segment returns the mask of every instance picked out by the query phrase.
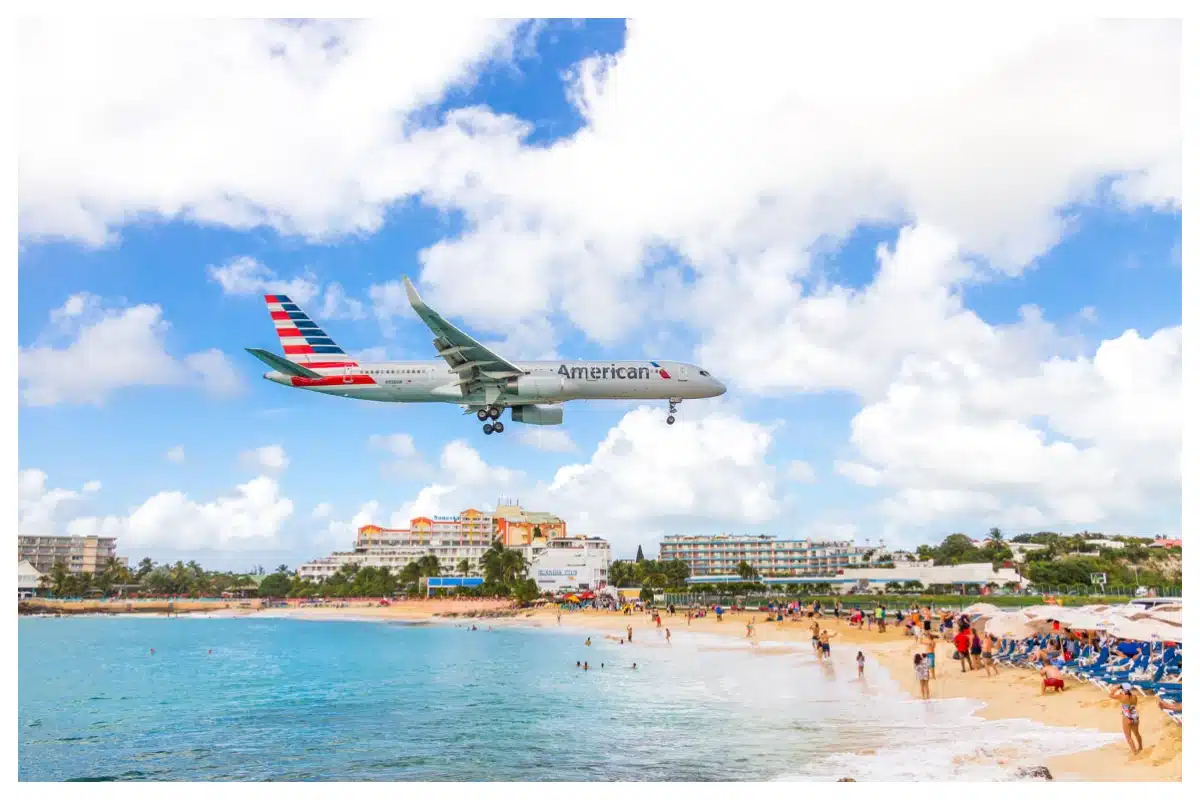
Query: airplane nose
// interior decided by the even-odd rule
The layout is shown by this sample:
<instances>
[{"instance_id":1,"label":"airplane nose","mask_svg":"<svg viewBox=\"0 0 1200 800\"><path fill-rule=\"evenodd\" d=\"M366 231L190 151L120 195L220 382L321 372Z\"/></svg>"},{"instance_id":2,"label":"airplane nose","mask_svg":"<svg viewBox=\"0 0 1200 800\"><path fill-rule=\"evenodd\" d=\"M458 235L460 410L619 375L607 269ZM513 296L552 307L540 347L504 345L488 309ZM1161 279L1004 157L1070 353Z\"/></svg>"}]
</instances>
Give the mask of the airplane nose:
<instances>
[{"instance_id":1,"label":"airplane nose","mask_svg":"<svg viewBox=\"0 0 1200 800\"><path fill-rule=\"evenodd\" d=\"M727 389L725 385L719 380L714 379L716 386L717 396L720 396L726 393Z\"/></svg>"}]
</instances>

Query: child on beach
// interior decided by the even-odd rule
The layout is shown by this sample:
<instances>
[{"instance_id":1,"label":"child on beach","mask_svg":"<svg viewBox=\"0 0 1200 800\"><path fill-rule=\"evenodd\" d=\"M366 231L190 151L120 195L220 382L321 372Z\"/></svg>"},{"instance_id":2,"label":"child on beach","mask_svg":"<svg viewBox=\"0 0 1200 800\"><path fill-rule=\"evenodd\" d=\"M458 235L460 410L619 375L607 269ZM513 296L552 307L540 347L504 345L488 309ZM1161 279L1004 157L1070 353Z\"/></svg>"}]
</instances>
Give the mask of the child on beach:
<instances>
[{"instance_id":1,"label":"child on beach","mask_svg":"<svg viewBox=\"0 0 1200 800\"><path fill-rule=\"evenodd\" d=\"M925 663L923 655L918 653L914 655L914 669L920 686L921 698L924 700L930 700L930 695L929 683L930 675L929 668Z\"/></svg>"},{"instance_id":2,"label":"child on beach","mask_svg":"<svg viewBox=\"0 0 1200 800\"><path fill-rule=\"evenodd\" d=\"M859 680L864 678L865 660L864 653L860 650L857 654L856 659L858 676Z\"/></svg>"}]
</instances>

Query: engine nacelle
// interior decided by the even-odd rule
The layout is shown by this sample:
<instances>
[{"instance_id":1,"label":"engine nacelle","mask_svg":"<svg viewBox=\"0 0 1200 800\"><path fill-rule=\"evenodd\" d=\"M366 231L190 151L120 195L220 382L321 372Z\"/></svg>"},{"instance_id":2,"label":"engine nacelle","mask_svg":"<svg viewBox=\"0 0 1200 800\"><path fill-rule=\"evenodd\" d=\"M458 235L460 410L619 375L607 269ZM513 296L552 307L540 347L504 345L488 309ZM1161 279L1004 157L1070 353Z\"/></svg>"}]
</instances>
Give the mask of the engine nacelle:
<instances>
[{"instance_id":1,"label":"engine nacelle","mask_svg":"<svg viewBox=\"0 0 1200 800\"><path fill-rule=\"evenodd\" d=\"M566 391L564 378L550 375L523 375L508 380L505 393L519 400L530 401L549 401L565 399Z\"/></svg>"},{"instance_id":2,"label":"engine nacelle","mask_svg":"<svg viewBox=\"0 0 1200 800\"><path fill-rule=\"evenodd\" d=\"M563 421L563 407L559 405L552 406L538 405L513 406L511 410L512 421L535 425L560 425Z\"/></svg>"}]
</instances>

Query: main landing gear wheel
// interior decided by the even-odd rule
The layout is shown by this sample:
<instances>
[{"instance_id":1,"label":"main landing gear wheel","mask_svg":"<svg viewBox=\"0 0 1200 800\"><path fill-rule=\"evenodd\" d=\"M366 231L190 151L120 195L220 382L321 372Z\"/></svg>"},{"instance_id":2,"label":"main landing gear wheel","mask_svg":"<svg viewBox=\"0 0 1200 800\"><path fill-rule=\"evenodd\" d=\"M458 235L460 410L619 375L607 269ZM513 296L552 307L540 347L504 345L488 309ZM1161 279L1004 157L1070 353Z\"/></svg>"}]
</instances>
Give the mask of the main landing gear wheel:
<instances>
[{"instance_id":1,"label":"main landing gear wheel","mask_svg":"<svg viewBox=\"0 0 1200 800\"><path fill-rule=\"evenodd\" d=\"M493 425L489 423L483 426L483 431L485 435L491 435L495 429Z\"/></svg>"},{"instance_id":2,"label":"main landing gear wheel","mask_svg":"<svg viewBox=\"0 0 1200 800\"><path fill-rule=\"evenodd\" d=\"M493 406L486 410L489 417L493 420L498 420L502 413L502 408Z\"/></svg>"},{"instance_id":3,"label":"main landing gear wheel","mask_svg":"<svg viewBox=\"0 0 1200 800\"><path fill-rule=\"evenodd\" d=\"M502 433L504 430L504 423L497 421L492 426L495 433Z\"/></svg>"},{"instance_id":4,"label":"main landing gear wheel","mask_svg":"<svg viewBox=\"0 0 1200 800\"><path fill-rule=\"evenodd\" d=\"M481 421L487 422L489 415L488 410L482 408L477 411L477 418Z\"/></svg>"}]
</instances>

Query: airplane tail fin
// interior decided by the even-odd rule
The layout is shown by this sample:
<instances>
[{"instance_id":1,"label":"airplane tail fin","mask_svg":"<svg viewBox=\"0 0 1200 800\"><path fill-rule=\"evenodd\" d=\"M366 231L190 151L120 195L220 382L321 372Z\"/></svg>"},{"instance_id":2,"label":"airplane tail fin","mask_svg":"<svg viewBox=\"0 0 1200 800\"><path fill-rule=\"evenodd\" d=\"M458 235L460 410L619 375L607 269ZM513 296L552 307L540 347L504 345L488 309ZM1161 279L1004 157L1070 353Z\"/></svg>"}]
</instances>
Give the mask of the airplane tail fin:
<instances>
[{"instance_id":1,"label":"airplane tail fin","mask_svg":"<svg viewBox=\"0 0 1200 800\"><path fill-rule=\"evenodd\" d=\"M356 362L295 304L285 295L269 295L264 297L283 349L284 355L289 361L311 368L355 366Z\"/></svg>"}]
</instances>

